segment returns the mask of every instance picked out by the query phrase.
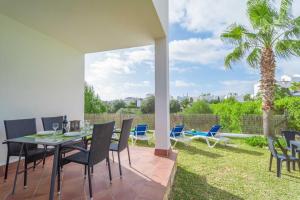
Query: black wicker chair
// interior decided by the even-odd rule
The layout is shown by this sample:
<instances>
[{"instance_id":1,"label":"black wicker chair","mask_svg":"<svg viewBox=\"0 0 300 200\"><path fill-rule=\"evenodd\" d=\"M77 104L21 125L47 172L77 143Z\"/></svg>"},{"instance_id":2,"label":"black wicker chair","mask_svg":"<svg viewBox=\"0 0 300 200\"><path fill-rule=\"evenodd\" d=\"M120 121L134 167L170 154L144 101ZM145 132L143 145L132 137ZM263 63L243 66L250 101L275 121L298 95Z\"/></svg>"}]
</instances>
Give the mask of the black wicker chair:
<instances>
[{"instance_id":1,"label":"black wicker chair","mask_svg":"<svg viewBox=\"0 0 300 200\"><path fill-rule=\"evenodd\" d=\"M300 135L299 132L295 131L282 131L281 133L285 140L287 145L286 150L287 148L287 150L292 152L292 155L296 157L296 153L298 153L298 158L300 158L300 150L296 148L293 153L292 149L293 151L290 141L291 141L296 139L296 135ZM295 163L293 160L293 170L295 170Z\"/></svg>"},{"instance_id":2,"label":"black wicker chair","mask_svg":"<svg viewBox=\"0 0 300 200\"><path fill-rule=\"evenodd\" d=\"M55 117L44 117L40 118L42 119L43 128L45 131L49 131L53 130L53 123L58 123L59 125L57 130L62 130L63 116L59 116Z\"/></svg>"},{"instance_id":3,"label":"black wicker chair","mask_svg":"<svg viewBox=\"0 0 300 200\"><path fill-rule=\"evenodd\" d=\"M112 176L111 178L111 173L109 157L109 148L111 141L111 139L113 132L115 122L109 122L111 123L101 124L95 124L94 127L91 141L91 145L89 150L76 146L65 146L65 147L79 150L80 152L74 154L66 157L62 159L61 164L62 165L68 164L68 163L72 162L84 165L85 167L85 174L86 172L86 168L88 172L89 190L90 194L90 198L92 198L92 194L91 173L91 168L98 163L106 159L108 166L110 182L111 184ZM60 192L60 173L58 173L58 189ZM59 169L58 172L60 171Z\"/></svg>"},{"instance_id":4,"label":"black wicker chair","mask_svg":"<svg viewBox=\"0 0 300 200\"><path fill-rule=\"evenodd\" d=\"M286 149L290 151L291 151L291 147L290 142L291 140L295 140L295 135L296 137L297 132L293 131L282 131L281 133L285 140L287 145Z\"/></svg>"},{"instance_id":5,"label":"black wicker chair","mask_svg":"<svg viewBox=\"0 0 300 200\"><path fill-rule=\"evenodd\" d=\"M36 122L34 118L32 119L9 120L5 120L4 122L6 134L6 138L9 139L26 136L26 135L30 135L36 133ZM46 148L38 148L37 145L31 144L26 144L23 149L22 152L21 156L25 158L24 163L24 169L22 172L24 172L24 187L28 186L27 185L27 176L28 164L33 163L34 163L34 168L36 164L37 163L35 162L43 159L44 161L45 157L51 155L53 152L50 150L46 150ZM21 149L21 144L13 143L7 143L7 149L8 147L6 165L4 179L7 180L8 168L10 156L19 156Z\"/></svg>"},{"instance_id":6,"label":"black wicker chair","mask_svg":"<svg viewBox=\"0 0 300 200\"><path fill-rule=\"evenodd\" d=\"M114 140L118 142L116 143L111 143L110 147L110 151L115 152L117 152L118 156L119 168L120 176L122 179L122 172L120 158L120 152L127 148L129 163L130 166L131 164L130 155L128 143L128 139L130 134L131 127L132 125L133 119L125 119L127 120L123 120L122 125L120 136L120 137L117 141L116 139Z\"/></svg>"},{"instance_id":7,"label":"black wicker chair","mask_svg":"<svg viewBox=\"0 0 300 200\"><path fill-rule=\"evenodd\" d=\"M44 117L40 118L42 119L43 128L46 132L47 131L53 130L53 126L52 128L53 123L58 123L59 125L57 130L62 130L63 118L63 116L58 116L56 117ZM72 145L75 145L80 147L84 147L84 141L80 140L72 143ZM72 149L70 149L64 148L61 152L65 157L65 154L72 151Z\"/></svg>"},{"instance_id":8,"label":"black wicker chair","mask_svg":"<svg viewBox=\"0 0 300 200\"><path fill-rule=\"evenodd\" d=\"M298 163L299 171L300 169L300 159L293 156L287 154L287 150L283 148L277 138L269 136L268 139L268 146L271 153L270 156L269 171L271 171L273 157L276 158L277 162L277 177L280 177L281 175L282 162L285 161L286 161L288 171L290 172L290 162L296 162ZM279 154L276 149L275 146L275 144L279 147L282 152L282 154Z\"/></svg>"}]
</instances>

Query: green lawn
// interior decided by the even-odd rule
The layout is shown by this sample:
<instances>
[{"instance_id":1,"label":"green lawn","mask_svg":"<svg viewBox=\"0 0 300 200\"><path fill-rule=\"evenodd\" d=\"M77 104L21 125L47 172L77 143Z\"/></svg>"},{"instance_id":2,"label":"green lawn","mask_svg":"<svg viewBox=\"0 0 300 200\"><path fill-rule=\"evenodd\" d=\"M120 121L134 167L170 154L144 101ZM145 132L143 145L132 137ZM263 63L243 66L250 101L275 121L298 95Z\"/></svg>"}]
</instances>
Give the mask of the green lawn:
<instances>
[{"instance_id":1,"label":"green lawn","mask_svg":"<svg viewBox=\"0 0 300 200\"><path fill-rule=\"evenodd\" d=\"M199 200L204 199L218 200L223 199L252 199L259 200L276 199L280 200L289 199L300 199L300 174L299 170L288 173L284 162L281 178L277 178L275 172L276 168L274 159L271 173L268 171L269 153L266 148L252 147L246 144L241 140L231 140L231 146L218 145L214 148L208 148L206 144L200 140L195 140L188 146L181 144L177 144L176 149L178 150L177 171L171 194L170 199L182 200L187 199L195 199Z\"/></svg>"}]
</instances>

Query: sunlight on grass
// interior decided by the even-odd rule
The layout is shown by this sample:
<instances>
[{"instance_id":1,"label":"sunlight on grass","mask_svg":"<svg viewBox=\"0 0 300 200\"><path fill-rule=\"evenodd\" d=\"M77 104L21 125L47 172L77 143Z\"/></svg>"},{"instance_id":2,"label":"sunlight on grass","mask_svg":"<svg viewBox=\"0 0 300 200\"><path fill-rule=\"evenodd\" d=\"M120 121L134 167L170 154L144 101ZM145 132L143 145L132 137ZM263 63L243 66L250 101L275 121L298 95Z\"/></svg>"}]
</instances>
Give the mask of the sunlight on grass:
<instances>
[{"instance_id":1,"label":"sunlight on grass","mask_svg":"<svg viewBox=\"0 0 300 200\"><path fill-rule=\"evenodd\" d=\"M269 152L266 148L254 147L245 144L243 140L231 140L232 146L217 145L215 148L208 148L206 143L200 140L195 140L188 146L178 143L176 148L179 152L177 162L177 171L170 198L175 200L192 199L214 199L218 200L223 199L232 199L230 200L239 199L299 199L300 178L300 174L299 170L288 173L286 169L285 163L283 163L282 178L277 178L275 173L276 167L273 161L272 172L268 171ZM137 145L148 146L147 142L138 142ZM155 144L151 141L150 146Z\"/></svg>"}]
</instances>

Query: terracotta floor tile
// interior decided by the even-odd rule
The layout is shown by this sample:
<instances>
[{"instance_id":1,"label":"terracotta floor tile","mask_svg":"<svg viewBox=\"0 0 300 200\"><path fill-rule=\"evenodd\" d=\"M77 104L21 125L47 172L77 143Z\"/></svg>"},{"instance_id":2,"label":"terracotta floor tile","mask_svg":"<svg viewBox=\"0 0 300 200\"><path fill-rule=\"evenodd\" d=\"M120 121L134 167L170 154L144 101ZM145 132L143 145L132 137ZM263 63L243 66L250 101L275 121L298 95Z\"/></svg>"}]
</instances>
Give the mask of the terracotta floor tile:
<instances>
[{"instance_id":1,"label":"terracotta floor tile","mask_svg":"<svg viewBox=\"0 0 300 200\"><path fill-rule=\"evenodd\" d=\"M121 159L122 169L123 175L121 180L120 178L118 164L117 153L114 154L115 162L111 160L112 176L113 177L112 184L109 183L108 169L105 162L97 164L94 168L94 174L92 175L93 195L95 200L115 200L154 199L161 199L164 197L173 168L176 163L177 154L173 153L169 158L158 157L154 155L154 150L149 148L130 147L132 166L129 166L127 152L121 152ZM28 177L28 188L23 190L23 175L18 176L16 195L11 195L15 170L15 166L10 167L9 172L9 177L6 182L0 181L0 199L7 200L29 199L40 200L48 199L50 184L50 179L52 167L52 158L48 158L44 167L40 165L34 170L29 170ZM77 164L71 163L63 167L62 176L62 181L61 194L55 193L55 199L67 200L71 199L80 200L89 199L88 178L84 179L84 167Z\"/></svg>"}]
</instances>

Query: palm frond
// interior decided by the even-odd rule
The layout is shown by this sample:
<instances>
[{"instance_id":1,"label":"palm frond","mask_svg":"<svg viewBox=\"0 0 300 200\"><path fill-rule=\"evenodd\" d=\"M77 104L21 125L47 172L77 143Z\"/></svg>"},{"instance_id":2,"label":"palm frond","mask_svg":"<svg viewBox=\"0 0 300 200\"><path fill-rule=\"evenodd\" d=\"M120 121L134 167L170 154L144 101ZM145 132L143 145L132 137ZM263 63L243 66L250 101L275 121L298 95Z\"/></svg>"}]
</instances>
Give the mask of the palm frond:
<instances>
[{"instance_id":1,"label":"palm frond","mask_svg":"<svg viewBox=\"0 0 300 200\"><path fill-rule=\"evenodd\" d=\"M254 48L250 54L249 54L247 58L247 62L251 67L256 68L259 66L261 57L261 49L259 48Z\"/></svg>"},{"instance_id":2,"label":"palm frond","mask_svg":"<svg viewBox=\"0 0 300 200\"><path fill-rule=\"evenodd\" d=\"M275 9L271 5L269 0L248 0L248 5L247 12L251 23L254 29L262 29L266 31L268 31L273 25L275 20L278 19L278 14Z\"/></svg>"},{"instance_id":3,"label":"palm frond","mask_svg":"<svg viewBox=\"0 0 300 200\"><path fill-rule=\"evenodd\" d=\"M226 42L228 43L235 44L240 43L243 39L244 36L247 31L245 27L240 25L234 24L233 24L229 26L225 32L221 34L221 39Z\"/></svg>"},{"instance_id":4,"label":"palm frond","mask_svg":"<svg viewBox=\"0 0 300 200\"><path fill-rule=\"evenodd\" d=\"M291 14L291 8L293 1L294 0L281 0L281 2L279 14L279 21L282 23L286 21L290 18Z\"/></svg>"},{"instance_id":5,"label":"palm frond","mask_svg":"<svg viewBox=\"0 0 300 200\"><path fill-rule=\"evenodd\" d=\"M292 37L299 38L300 38L300 16L294 19L290 22L290 26L291 28L284 33L284 35L285 39L294 38Z\"/></svg>"},{"instance_id":6,"label":"palm frond","mask_svg":"<svg viewBox=\"0 0 300 200\"><path fill-rule=\"evenodd\" d=\"M224 63L226 68L231 68L231 65L236 62L243 58L245 54L246 51L250 48L248 43L243 43L238 46L230 53L225 57L225 61Z\"/></svg>"},{"instance_id":7,"label":"palm frond","mask_svg":"<svg viewBox=\"0 0 300 200\"><path fill-rule=\"evenodd\" d=\"M291 56L300 56L300 40L288 40L284 39L279 41L278 41L275 46L275 53L278 57L285 58L289 58Z\"/></svg>"}]
</instances>

